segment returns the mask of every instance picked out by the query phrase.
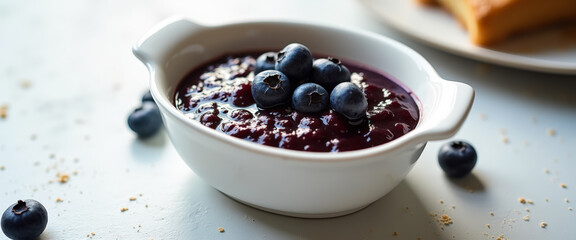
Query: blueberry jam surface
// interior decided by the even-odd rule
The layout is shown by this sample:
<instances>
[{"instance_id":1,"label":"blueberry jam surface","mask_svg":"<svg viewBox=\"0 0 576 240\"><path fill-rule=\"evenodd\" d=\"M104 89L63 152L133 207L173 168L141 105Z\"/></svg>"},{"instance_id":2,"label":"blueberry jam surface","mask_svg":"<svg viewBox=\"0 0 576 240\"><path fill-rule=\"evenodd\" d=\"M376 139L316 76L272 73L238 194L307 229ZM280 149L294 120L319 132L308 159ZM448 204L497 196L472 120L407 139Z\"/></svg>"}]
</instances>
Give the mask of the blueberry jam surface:
<instances>
[{"instance_id":1,"label":"blueberry jam surface","mask_svg":"<svg viewBox=\"0 0 576 240\"><path fill-rule=\"evenodd\" d=\"M361 87L368 101L368 106L365 119L360 123L349 123L347 118L329 108L319 113L303 113L295 111L289 104L268 109L257 108L251 93L251 83L254 76L253 70L257 58L263 51L225 56L196 68L182 79L174 95L174 105L188 117L206 126L234 137L265 145L294 150L321 152L338 152L362 149L384 144L402 136L415 128L419 120L419 108L411 93L383 74L352 62L342 61L352 73L351 81Z\"/></svg>"}]
</instances>

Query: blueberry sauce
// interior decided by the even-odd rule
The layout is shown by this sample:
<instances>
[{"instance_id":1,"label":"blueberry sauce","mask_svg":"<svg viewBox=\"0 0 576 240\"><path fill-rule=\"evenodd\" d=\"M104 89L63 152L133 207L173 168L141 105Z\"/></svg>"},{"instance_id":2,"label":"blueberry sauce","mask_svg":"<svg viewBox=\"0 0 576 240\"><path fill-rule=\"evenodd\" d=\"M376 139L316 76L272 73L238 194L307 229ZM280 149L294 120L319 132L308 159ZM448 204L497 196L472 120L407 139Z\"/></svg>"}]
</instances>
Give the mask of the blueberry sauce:
<instances>
[{"instance_id":1,"label":"blueberry sauce","mask_svg":"<svg viewBox=\"0 0 576 240\"><path fill-rule=\"evenodd\" d=\"M411 93L384 74L351 62L343 61L352 74L352 82L362 87L368 101L366 119L360 124L350 124L347 118L329 108L319 113L301 113L294 110L288 105L267 109L259 109L254 102L251 91L251 82L254 76L253 70L257 58L262 52L253 52L226 56L216 59L193 70L182 79L174 95L174 105L186 116L206 126L234 137L265 145L294 150L321 152L338 152L362 149L387 143L414 129L419 122L419 108Z\"/></svg>"}]
</instances>

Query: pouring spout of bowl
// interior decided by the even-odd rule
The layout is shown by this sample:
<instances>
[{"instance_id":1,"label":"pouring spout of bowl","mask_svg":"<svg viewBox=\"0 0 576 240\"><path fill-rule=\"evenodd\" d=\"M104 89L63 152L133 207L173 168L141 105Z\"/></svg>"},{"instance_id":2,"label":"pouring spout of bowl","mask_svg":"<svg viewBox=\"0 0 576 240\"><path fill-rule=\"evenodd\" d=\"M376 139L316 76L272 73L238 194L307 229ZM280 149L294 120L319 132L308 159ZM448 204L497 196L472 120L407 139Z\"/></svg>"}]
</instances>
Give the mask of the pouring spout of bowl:
<instances>
[{"instance_id":1,"label":"pouring spout of bowl","mask_svg":"<svg viewBox=\"0 0 576 240\"><path fill-rule=\"evenodd\" d=\"M192 34L205 28L205 27L180 16L176 16L167 19L161 22L142 36L140 40L132 47L132 51L135 56L150 69L157 63L163 62L166 55L176 48L180 46L184 40Z\"/></svg>"}]
</instances>

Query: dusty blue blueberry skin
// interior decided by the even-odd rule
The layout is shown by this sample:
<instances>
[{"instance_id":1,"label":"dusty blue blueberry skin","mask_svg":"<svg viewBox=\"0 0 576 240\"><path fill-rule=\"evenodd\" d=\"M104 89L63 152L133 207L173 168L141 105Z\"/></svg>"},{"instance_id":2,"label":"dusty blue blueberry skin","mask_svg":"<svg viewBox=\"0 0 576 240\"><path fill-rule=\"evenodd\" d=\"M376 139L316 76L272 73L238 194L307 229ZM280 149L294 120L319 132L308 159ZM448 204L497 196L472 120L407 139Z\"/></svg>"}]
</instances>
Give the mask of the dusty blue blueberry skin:
<instances>
[{"instance_id":1,"label":"dusty blue blueberry skin","mask_svg":"<svg viewBox=\"0 0 576 240\"><path fill-rule=\"evenodd\" d=\"M35 200L31 199L21 200L6 209L2 216L0 225L1 225L2 230L7 237L11 239L36 239L46 228L48 221L48 214L46 209L42 204Z\"/></svg>"},{"instance_id":2,"label":"dusty blue blueberry skin","mask_svg":"<svg viewBox=\"0 0 576 240\"><path fill-rule=\"evenodd\" d=\"M291 43L284 48L280 51L278 53L276 57L275 69L283 73L292 81L292 85L295 86L309 78L312 70L313 57L309 49L305 46L301 44L297 43Z\"/></svg>"},{"instance_id":3,"label":"dusty blue blueberry skin","mask_svg":"<svg viewBox=\"0 0 576 240\"><path fill-rule=\"evenodd\" d=\"M318 113L326 109L329 105L329 94L321 85L314 83L304 83L296 88L293 93L292 98L292 107L296 110L300 112L307 113Z\"/></svg>"},{"instance_id":4,"label":"dusty blue blueberry skin","mask_svg":"<svg viewBox=\"0 0 576 240\"><path fill-rule=\"evenodd\" d=\"M267 52L262 54L256 59L256 60L254 68L254 73L255 75L263 71L268 70L273 70L275 69L276 57L277 53L275 52Z\"/></svg>"},{"instance_id":5,"label":"dusty blue blueberry skin","mask_svg":"<svg viewBox=\"0 0 576 240\"><path fill-rule=\"evenodd\" d=\"M292 92L291 87L291 83L289 79L284 73L274 70L268 70L261 72L254 77L251 88L252 95L257 105L262 108L270 108L288 103L290 99Z\"/></svg>"},{"instance_id":6,"label":"dusty blue blueberry skin","mask_svg":"<svg viewBox=\"0 0 576 240\"><path fill-rule=\"evenodd\" d=\"M328 58L322 58L314 60L313 65L311 77L310 81L322 85L327 91L331 91L334 87L340 83L345 82L351 82L351 74L349 70L343 65L339 59L330 57Z\"/></svg>"},{"instance_id":7,"label":"dusty blue blueberry skin","mask_svg":"<svg viewBox=\"0 0 576 240\"><path fill-rule=\"evenodd\" d=\"M457 140L446 143L439 148L438 157L438 161L440 166L444 171L447 176L453 178L459 178L463 177L467 175L472 171L475 166L477 162L477 155L476 151L472 145L464 141Z\"/></svg>"},{"instance_id":8,"label":"dusty blue blueberry skin","mask_svg":"<svg viewBox=\"0 0 576 240\"><path fill-rule=\"evenodd\" d=\"M130 129L134 131L140 138L147 138L152 136L156 134L161 128L163 124L160 112L158 106L154 102L146 101L142 103L142 105L134 110L129 116L127 122Z\"/></svg>"},{"instance_id":9,"label":"dusty blue blueberry skin","mask_svg":"<svg viewBox=\"0 0 576 240\"><path fill-rule=\"evenodd\" d=\"M330 96L330 103L334 111L335 111L343 115L350 120L353 121L361 120L365 117L368 104L366 97L363 91L356 85L350 82L344 82L339 84L331 91Z\"/></svg>"},{"instance_id":10,"label":"dusty blue blueberry skin","mask_svg":"<svg viewBox=\"0 0 576 240\"><path fill-rule=\"evenodd\" d=\"M152 96L150 91L149 90L143 94L141 101L144 102L148 101L152 102L156 102L155 101Z\"/></svg>"}]
</instances>

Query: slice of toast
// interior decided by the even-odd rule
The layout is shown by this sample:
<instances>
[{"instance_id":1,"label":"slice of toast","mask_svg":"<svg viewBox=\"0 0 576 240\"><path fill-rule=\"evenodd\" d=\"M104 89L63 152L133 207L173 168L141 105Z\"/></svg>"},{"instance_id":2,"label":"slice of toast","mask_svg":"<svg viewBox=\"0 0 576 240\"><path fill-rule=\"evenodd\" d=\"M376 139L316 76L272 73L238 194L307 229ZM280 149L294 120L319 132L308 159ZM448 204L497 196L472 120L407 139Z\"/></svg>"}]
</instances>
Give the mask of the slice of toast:
<instances>
[{"instance_id":1,"label":"slice of toast","mask_svg":"<svg viewBox=\"0 0 576 240\"><path fill-rule=\"evenodd\" d=\"M576 19L576 0L416 0L417 2L428 5L439 4L453 14L466 29L469 33L470 39L474 44L486 46L494 44L505 40L517 34L530 31L550 25L574 19Z\"/></svg>"}]
</instances>

